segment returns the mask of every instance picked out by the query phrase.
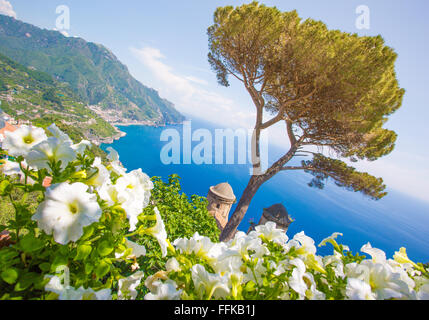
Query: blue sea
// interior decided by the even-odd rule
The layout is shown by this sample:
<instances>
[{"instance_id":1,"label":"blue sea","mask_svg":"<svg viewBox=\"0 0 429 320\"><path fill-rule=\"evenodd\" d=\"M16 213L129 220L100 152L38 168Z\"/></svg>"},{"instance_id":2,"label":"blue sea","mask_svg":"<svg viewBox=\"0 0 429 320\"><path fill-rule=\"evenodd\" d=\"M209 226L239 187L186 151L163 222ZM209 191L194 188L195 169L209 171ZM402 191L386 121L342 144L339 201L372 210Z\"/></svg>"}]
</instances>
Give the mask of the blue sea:
<instances>
[{"instance_id":1,"label":"blue sea","mask_svg":"<svg viewBox=\"0 0 429 320\"><path fill-rule=\"evenodd\" d=\"M383 249L389 258L402 246L406 247L409 257L418 262L429 263L429 204L392 190L388 189L389 194L377 202L360 194L341 189L331 182L327 183L323 190L308 187L312 176L303 172L287 172L278 174L262 186L254 197L247 213L239 227L240 231L247 231L251 221L258 222L263 209L277 203L283 204L294 221L290 226L287 235L291 238L297 233L303 231L318 243L334 232L340 232L345 235L339 239L340 243L347 244L354 253L359 251L362 246L368 242L374 247ZM140 168L150 176L159 176L166 180L169 175L176 173L181 177L182 191L188 195L196 194L206 196L210 186L223 182L230 183L238 199L250 178L248 165L237 164L231 165L163 164L160 159L161 149L168 143L160 140L161 132L168 128L177 129L181 134L182 128L181 124L165 128L161 127L135 126L120 127L127 135L110 145L102 145L103 150L110 146L119 152L122 164L130 170ZM199 120L192 120L192 130L203 128L209 129L214 134L215 125ZM269 157L271 161L278 159L285 151L269 146ZM332 253L332 247L320 247L317 252L323 255ZM193 142L193 147L200 142Z\"/></svg>"}]
</instances>

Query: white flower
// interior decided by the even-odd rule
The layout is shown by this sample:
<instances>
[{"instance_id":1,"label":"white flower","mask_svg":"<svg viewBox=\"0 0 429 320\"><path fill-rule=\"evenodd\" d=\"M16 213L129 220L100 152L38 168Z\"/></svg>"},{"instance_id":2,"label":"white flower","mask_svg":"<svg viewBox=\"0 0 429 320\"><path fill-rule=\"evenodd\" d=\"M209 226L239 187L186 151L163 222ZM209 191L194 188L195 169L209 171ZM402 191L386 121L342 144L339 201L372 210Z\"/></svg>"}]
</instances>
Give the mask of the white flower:
<instances>
[{"instance_id":1,"label":"white flower","mask_svg":"<svg viewBox=\"0 0 429 320\"><path fill-rule=\"evenodd\" d=\"M149 191L153 189L153 184L149 177L139 169L131 172L121 177L115 182L119 189L127 190L134 195L132 197L142 200L141 207L142 205L142 209L148 205L151 193Z\"/></svg>"},{"instance_id":2,"label":"white flower","mask_svg":"<svg viewBox=\"0 0 429 320\"><path fill-rule=\"evenodd\" d=\"M0 170L4 175L9 176L17 175L20 177L21 181L24 181L25 174L21 170L19 163L7 160L8 159L2 159L4 160L0 160ZM25 160L21 162L21 166L25 169L26 168L32 169L33 168L29 167ZM36 183L34 180L29 177L27 177L27 184L32 185Z\"/></svg>"},{"instance_id":3,"label":"white flower","mask_svg":"<svg viewBox=\"0 0 429 320\"><path fill-rule=\"evenodd\" d=\"M215 270L222 270L226 271L235 272L239 271L244 262L256 258L262 258L264 255L269 253L269 250L263 245L260 237L253 235L254 236L247 235L243 232L237 232L235 236L232 240L228 242L228 248L223 248L222 252L218 255L213 264L212 264Z\"/></svg>"},{"instance_id":4,"label":"white flower","mask_svg":"<svg viewBox=\"0 0 429 320\"><path fill-rule=\"evenodd\" d=\"M159 212L157 208L155 207L154 209L156 217L156 224L152 227L148 229L145 230L145 234L146 233L156 238L161 248L162 255L164 258L167 254L167 248L168 244L166 240L167 240L167 234L166 232L164 223Z\"/></svg>"},{"instance_id":5,"label":"white flower","mask_svg":"<svg viewBox=\"0 0 429 320\"><path fill-rule=\"evenodd\" d=\"M206 295L210 300L211 296L217 299L224 298L229 295L230 291L228 284L228 277L217 274L212 274L206 271L204 267L199 264L195 264L191 269L192 274L192 278L196 291L201 299Z\"/></svg>"},{"instance_id":6,"label":"white flower","mask_svg":"<svg viewBox=\"0 0 429 320\"><path fill-rule=\"evenodd\" d=\"M87 182L87 184L99 188L105 184L107 185L111 185L110 176L110 174L106 167L102 164L101 159L102 158L96 157L93 163L93 167L97 169L97 171Z\"/></svg>"},{"instance_id":7,"label":"white flower","mask_svg":"<svg viewBox=\"0 0 429 320\"><path fill-rule=\"evenodd\" d=\"M181 270L180 265L176 258L172 257L174 258L170 258L166 263L166 268L167 272L173 272L171 271L178 272Z\"/></svg>"},{"instance_id":8,"label":"white flower","mask_svg":"<svg viewBox=\"0 0 429 320\"><path fill-rule=\"evenodd\" d=\"M87 193L88 186L82 183L76 183L72 184L64 183L54 185L47 189L44 201L38 207L35 215L33 215L32 220L37 221L39 228L43 230L48 234L53 234L55 241L61 244L66 244L72 241L77 241L83 234L83 227L87 226L99 220L101 216L102 212L94 194Z\"/></svg>"},{"instance_id":9,"label":"white flower","mask_svg":"<svg viewBox=\"0 0 429 320\"><path fill-rule=\"evenodd\" d=\"M312 274L306 272L306 268L304 263L301 259L297 258L290 261L290 264L295 266L292 272L292 276L289 279L288 283L291 288L298 293L301 299L306 298L310 300L321 300L325 298L325 296L323 293L316 289L316 285Z\"/></svg>"},{"instance_id":10,"label":"white flower","mask_svg":"<svg viewBox=\"0 0 429 320\"><path fill-rule=\"evenodd\" d=\"M71 147L77 154L82 155L84 153L85 149L91 146L91 142L87 140L82 140L80 143L76 144L72 144Z\"/></svg>"},{"instance_id":11,"label":"white flower","mask_svg":"<svg viewBox=\"0 0 429 320\"><path fill-rule=\"evenodd\" d=\"M52 123L47 129L53 136L63 143L69 144L69 145L73 144L73 143L70 137L58 128L55 123Z\"/></svg>"},{"instance_id":12,"label":"white flower","mask_svg":"<svg viewBox=\"0 0 429 320\"><path fill-rule=\"evenodd\" d=\"M2 159L4 160L0 160L0 170L4 175L8 176L19 175L21 179L23 179L25 175L24 174L21 170L20 166L18 162L14 162L7 159ZM33 168L29 167L25 160L21 162L22 169L23 168L27 168L31 169ZM27 184L31 185L35 184L35 181L29 177L27 177Z\"/></svg>"},{"instance_id":13,"label":"white flower","mask_svg":"<svg viewBox=\"0 0 429 320\"><path fill-rule=\"evenodd\" d=\"M57 138L60 142L61 143L69 145L77 154L83 154L83 153L87 147L91 146L91 143L87 140L83 140L79 143L77 144L73 144L73 142L70 137L58 128L55 123L52 123L47 129L52 133L53 137Z\"/></svg>"},{"instance_id":14,"label":"white flower","mask_svg":"<svg viewBox=\"0 0 429 320\"><path fill-rule=\"evenodd\" d=\"M2 159L1 161L0 159L0 171L4 173L7 176L18 175L23 175L23 172L21 171L19 163L17 162L10 161L6 159Z\"/></svg>"},{"instance_id":15,"label":"white flower","mask_svg":"<svg viewBox=\"0 0 429 320\"><path fill-rule=\"evenodd\" d=\"M335 250L334 249L334 254L329 256L326 256L322 258L322 263L325 267L330 265L333 266L334 271L336 276L339 277L343 279L345 278L344 267L342 260L342 254Z\"/></svg>"},{"instance_id":16,"label":"white flower","mask_svg":"<svg viewBox=\"0 0 429 320\"><path fill-rule=\"evenodd\" d=\"M252 281L261 285L262 285L263 277L266 275L267 269L263 264L264 260L262 259L257 259L256 261L256 265L253 266L253 270L248 267L250 266L246 266L243 275L245 282L250 281Z\"/></svg>"},{"instance_id":17,"label":"white flower","mask_svg":"<svg viewBox=\"0 0 429 320\"><path fill-rule=\"evenodd\" d=\"M109 147L106 149L109 153L107 159L111 161L110 165L109 166L109 170L113 171L114 172L118 175L121 176L125 175L127 170L123 167L119 160L119 156L118 152L111 147Z\"/></svg>"},{"instance_id":18,"label":"white flower","mask_svg":"<svg viewBox=\"0 0 429 320\"><path fill-rule=\"evenodd\" d=\"M144 208L148 205L150 197L150 191L153 187L153 184L148 176L141 171L141 169L133 171L117 179L115 185L111 184L110 179L106 181L107 175L101 164L97 162L94 163L98 167L100 176L96 176L94 182L91 178L90 184L102 184L97 190L101 198L107 202L111 206L118 203L125 211L129 220L130 226L129 231L134 231L138 222L138 217L142 212Z\"/></svg>"},{"instance_id":19,"label":"white flower","mask_svg":"<svg viewBox=\"0 0 429 320\"><path fill-rule=\"evenodd\" d=\"M280 229L277 228L275 223L270 221L263 225L259 225L255 227L255 231L250 232L249 235L251 237L258 236L263 236L264 239L268 241L273 241L277 243L282 244L286 243L288 241L288 237L286 235L284 230Z\"/></svg>"},{"instance_id":20,"label":"white flower","mask_svg":"<svg viewBox=\"0 0 429 320\"><path fill-rule=\"evenodd\" d=\"M137 293L136 288L139 286L144 275L142 271L139 271L126 278L120 279L118 282L118 299L120 300L124 300L128 299L135 300L137 296L138 292Z\"/></svg>"},{"instance_id":21,"label":"white flower","mask_svg":"<svg viewBox=\"0 0 429 320\"><path fill-rule=\"evenodd\" d=\"M393 298L404 298L408 297L410 293L410 289L407 284L407 283L401 280L401 275L393 270L393 269L388 263L375 263L371 260L363 260L360 264L352 263L346 265L346 274L351 277L364 281L371 286L372 291L376 294L377 299L383 300Z\"/></svg>"},{"instance_id":22,"label":"white flower","mask_svg":"<svg viewBox=\"0 0 429 320\"><path fill-rule=\"evenodd\" d=\"M342 233L334 232L330 237L323 239L319 245L318 245L319 247L324 246L328 243L331 243L336 251L341 252L339 244L337 243L335 239L339 236L343 236L343 234ZM349 251L349 247L343 245L343 250Z\"/></svg>"},{"instance_id":23,"label":"white flower","mask_svg":"<svg viewBox=\"0 0 429 320\"><path fill-rule=\"evenodd\" d=\"M416 299L421 300L429 300L429 279L424 277L416 277L416 282L418 287L416 290Z\"/></svg>"},{"instance_id":24,"label":"white flower","mask_svg":"<svg viewBox=\"0 0 429 320\"><path fill-rule=\"evenodd\" d=\"M214 245L208 237L200 236L197 231L190 239L182 238L176 239L173 243L175 247L183 253L189 254L193 253L201 257L205 257L213 246Z\"/></svg>"},{"instance_id":25,"label":"white flower","mask_svg":"<svg viewBox=\"0 0 429 320\"><path fill-rule=\"evenodd\" d=\"M164 282L159 281L155 281L152 285L155 289L156 290L145 295L144 299L147 300L180 300L180 295L181 297L182 290L177 290L177 286L175 282L171 280L168 280Z\"/></svg>"},{"instance_id":26,"label":"white flower","mask_svg":"<svg viewBox=\"0 0 429 320\"><path fill-rule=\"evenodd\" d=\"M398 262L400 264L408 264L416 268L418 268L417 264L410 260L406 252L406 248L403 247L399 249L401 250L395 252L394 257L394 261Z\"/></svg>"},{"instance_id":27,"label":"white flower","mask_svg":"<svg viewBox=\"0 0 429 320\"><path fill-rule=\"evenodd\" d=\"M347 283L346 292L346 296L351 300L374 300L376 299L375 295L371 290L371 286L367 283L361 280L354 278L348 278Z\"/></svg>"},{"instance_id":28,"label":"white flower","mask_svg":"<svg viewBox=\"0 0 429 320\"><path fill-rule=\"evenodd\" d=\"M119 154L116 150L111 147L109 147L105 149L110 153L107 155L107 159L112 162L116 162L119 161Z\"/></svg>"},{"instance_id":29,"label":"white flower","mask_svg":"<svg viewBox=\"0 0 429 320\"><path fill-rule=\"evenodd\" d=\"M126 238L126 243L127 247L132 248L132 254L131 256L136 258L147 255L146 254L146 248L143 246L131 241L127 239Z\"/></svg>"},{"instance_id":30,"label":"white flower","mask_svg":"<svg viewBox=\"0 0 429 320\"><path fill-rule=\"evenodd\" d=\"M2 148L8 151L8 154L15 157L22 156L26 156L32 147L47 139L47 137L44 130L40 128L23 125L13 132L5 132L5 138L2 144Z\"/></svg>"},{"instance_id":31,"label":"white flower","mask_svg":"<svg viewBox=\"0 0 429 320\"><path fill-rule=\"evenodd\" d=\"M293 240L288 243L288 245L292 245L293 246L297 249L296 252L300 255L307 256L305 255L312 254L316 254L317 249L316 249L314 240L311 238L305 235L304 231L302 231L294 236Z\"/></svg>"},{"instance_id":32,"label":"white flower","mask_svg":"<svg viewBox=\"0 0 429 320\"><path fill-rule=\"evenodd\" d=\"M362 245L361 251L368 254L372 257L372 261L375 263L386 263L386 255L382 250L375 248L373 248L369 242L368 243L363 246Z\"/></svg>"},{"instance_id":33,"label":"white flower","mask_svg":"<svg viewBox=\"0 0 429 320\"><path fill-rule=\"evenodd\" d=\"M110 289L104 289L97 291L95 291L91 288L86 289L83 287L76 289L70 286L62 285L60 277L56 276L47 275L46 277L51 279L45 287L45 291L49 291L54 293L58 295L59 300L112 300Z\"/></svg>"},{"instance_id":34,"label":"white flower","mask_svg":"<svg viewBox=\"0 0 429 320\"><path fill-rule=\"evenodd\" d=\"M67 166L69 162L73 161L76 157L76 153L69 144L63 143L55 137L51 137L47 139L36 145L31 149L26 158L29 165L35 168L40 169L44 168L49 169L49 163L52 161L61 161L61 168L63 169Z\"/></svg>"},{"instance_id":35,"label":"white flower","mask_svg":"<svg viewBox=\"0 0 429 320\"><path fill-rule=\"evenodd\" d=\"M138 222L138 216L142 213L143 209L142 204L142 199L135 198L134 194L127 189L124 189L123 186L112 185L110 180L106 180L97 190L99 195L101 199L106 201L109 206L120 205L127 215L128 220L129 218L130 227L129 231L134 231ZM103 179L100 175L94 182L91 178L91 183L98 183Z\"/></svg>"}]
</instances>

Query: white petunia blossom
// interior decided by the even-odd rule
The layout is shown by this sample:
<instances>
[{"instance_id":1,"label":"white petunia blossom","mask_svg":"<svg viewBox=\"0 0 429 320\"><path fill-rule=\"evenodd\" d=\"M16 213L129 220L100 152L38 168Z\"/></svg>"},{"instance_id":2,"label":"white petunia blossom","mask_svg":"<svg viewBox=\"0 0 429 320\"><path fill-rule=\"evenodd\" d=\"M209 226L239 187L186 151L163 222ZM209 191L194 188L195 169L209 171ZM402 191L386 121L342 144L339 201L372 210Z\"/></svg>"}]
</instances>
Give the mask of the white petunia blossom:
<instances>
[{"instance_id":1,"label":"white petunia blossom","mask_svg":"<svg viewBox=\"0 0 429 320\"><path fill-rule=\"evenodd\" d=\"M69 136L58 128L55 123L53 123L47 128L50 133L57 139L62 143L67 145L71 147L77 154L83 154L86 148L91 146L91 143L87 140L83 140L79 143L77 144L73 144L73 142Z\"/></svg>"},{"instance_id":2,"label":"white petunia blossom","mask_svg":"<svg viewBox=\"0 0 429 320\"><path fill-rule=\"evenodd\" d=\"M239 271L244 261L246 261L257 258L262 258L264 255L269 253L269 251L266 247L262 245L262 241L260 237L255 234L247 236L244 232L237 232L234 238L228 243L228 247L224 249L222 253L218 256L213 264L214 269L217 271L224 270L230 272L235 272Z\"/></svg>"},{"instance_id":3,"label":"white petunia blossom","mask_svg":"<svg viewBox=\"0 0 429 320\"><path fill-rule=\"evenodd\" d=\"M310 300L321 300L325 298L325 296L323 293L316 289L316 286L313 275L310 273L306 272L306 268L304 263L301 259L297 258L291 261L290 264L294 265L295 267L292 272L292 275L288 283L291 288L299 294L301 300L306 298Z\"/></svg>"},{"instance_id":4,"label":"white petunia blossom","mask_svg":"<svg viewBox=\"0 0 429 320\"><path fill-rule=\"evenodd\" d=\"M427 278L421 277L417 277L416 280L418 287L416 290L416 299L421 300L429 300L429 279Z\"/></svg>"},{"instance_id":5,"label":"white petunia blossom","mask_svg":"<svg viewBox=\"0 0 429 320\"><path fill-rule=\"evenodd\" d=\"M92 167L96 169L97 169L97 171L92 173L91 177L90 178L86 183L97 188L99 188L103 186L104 185L111 185L110 176L110 174L106 167L102 164L101 159L102 158L96 157L94 160Z\"/></svg>"},{"instance_id":6,"label":"white petunia blossom","mask_svg":"<svg viewBox=\"0 0 429 320\"><path fill-rule=\"evenodd\" d=\"M170 258L166 263L166 268L167 272L179 272L181 270L180 265L176 258L172 257L174 258Z\"/></svg>"},{"instance_id":7,"label":"white petunia blossom","mask_svg":"<svg viewBox=\"0 0 429 320\"><path fill-rule=\"evenodd\" d=\"M146 248L142 245L140 245L127 239L126 242L127 247L132 249L132 253L131 256L136 258L147 255L146 254Z\"/></svg>"},{"instance_id":8,"label":"white petunia blossom","mask_svg":"<svg viewBox=\"0 0 429 320\"><path fill-rule=\"evenodd\" d=\"M346 274L351 277L364 281L371 286L372 291L376 294L377 298L383 300L393 298L397 298L399 299L408 297L410 293L410 289L405 281L403 281L400 274L394 271L392 267L386 263L375 263L371 260L363 260L360 264L352 263L346 265Z\"/></svg>"},{"instance_id":9,"label":"white petunia blossom","mask_svg":"<svg viewBox=\"0 0 429 320\"><path fill-rule=\"evenodd\" d=\"M296 252L300 255L305 256L309 254L316 254L317 249L316 249L314 240L311 238L305 235L304 231L301 232L296 234L292 240L287 243L286 247L290 247L292 246L296 248Z\"/></svg>"},{"instance_id":10,"label":"white petunia blossom","mask_svg":"<svg viewBox=\"0 0 429 320\"><path fill-rule=\"evenodd\" d=\"M77 154L82 155L84 153L85 149L90 147L91 146L91 142L87 140L82 140L81 142L76 144L72 144L71 147Z\"/></svg>"},{"instance_id":11,"label":"white petunia blossom","mask_svg":"<svg viewBox=\"0 0 429 320\"><path fill-rule=\"evenodd\" d=\"M136 288L139 286L144 275L142 271L139 271L126 278L118 280L118 299L120 300L124 300L128 299L135 300L137 296L138 292L137 294Z\"/></svg>"},{"instance_id":12,"label":"white petunia blossom","mask_svg":"<svg viewBox=\"0 0 429 320\"><path fill-rule=\"evenodd\" d=\"M138 222L138 217L149 203L151 189L153 189L153 184L148 176L141 171L141 169L133 171L118 178L114 186L108 178L107 180L107 174L105 169L98 160L94 163L99 171L99 175L94 178L96 180L91 179L89 183L96 185L100 185L97 190L101 198L107 202L109 206L116 205L120 205L125 211L129 220L130 226L129 231L134 231Z\"/></svg>"},{"instance_id":13,"label":"white petunia blossom","mask_svg":"<svg viewBox=\"0 0 429 320\"><path fill-rule=\"evenodd\" d=\"M22 179L25 177L23 170L22 172L18 162L14 162L7 159L4 159L0 160L0 172L3 172L4 175L9 176L19 175ZM25 160L21 162L22 169L23 168L27 168L31 169L33 168L29 167ZM34 185L35 181L29 177L27 177L27 184Z\"/></svg>"},{"instance_id":14,"label":"white petunia blossom","mask_svg":"<svg viewBox=\"0 0 429 320\"><path fill-rule=\"evenodd\" d=\"M111 289L103 289L95 292L92 288L85 289L83 286L77 289L67 285L63 285L60 278L57 276L48 275L45 277L51 279L45 287L45 291L49 291L54 293L58 295L58 300L111 300Z\"/></svg>"},{"instance_id":15,"label":"white petunia blossom","mask_svg":"<svg viewBox=\"0 0 429 320\"><path fill-rule=\"evenodd\" d=\"M107 157L107 158L110 162L109 169L110 170L115 173L119 176L123 176L125 175L127 170L122 165L119 160L119 156L118 152L111 147L109 147L106 149L109 153Z\"/></svg>"},{"instance_id":16,"label":"white petunia blossom","mask_svg":"<svg viewBox=\"0 0 429 320\"><path fill-rule=\"evenodd\" d=\"M52 123L47 129L52 135L52 136L56 138L63 143L69 144L69 145L73 144L73 142L69 136L58 128L55 123Z\"/></svg>"},{"instance_id":17,"label":"white petunia blossom","mask_svg":"<svg viewBox=\"0 0 429 320\"><path fill-rule=\"evenodd\" d=\"M51 137L47 139L36 145L31 149L26 158L29 165L37 169L42 169L44 168L49 169L49 164L52 160L56 162L61 161L61 168L63 169L72 161L76 159L76 153L69 144L63 143L55 137Z\"/></svg>"},{"instance_id":18,"label":"white petunia blossom","mask_svg":"<svg viewBox=\"0 0 429 320\"><path fill-rule=\"evenodd\" d=\"M270 241L277 242L275 243L283 244L287 242L288 241L288 237L286 235L284 230L280 229L277 228L276 223L270 221L263 225L259 225L255 227L255 231L250 232L249 237L253 237L257 236L258 237L262 236L265 240Z\"/></svg>"},{"instance_id":19,"label":"white petunia blossom","mask_svg":"<svg viewBox=\"0 0 429 320\"><path fill-rule=\"evenodd\" d=\"M138 222L138 216L143 212L142 200L135 197L135 195L129 190L120 185L113 185L110 180L106 180L97 190L99 195L101 199L106 201L109 206L120 205L125 211L130 224L130 231L134 231ZM100 182L103 178L100 176L93 182L91 178L91 183L96 183Z\"/></svg>"},{"instance_id":20,"label":"white petunia blossom","mask_svg":"<svg viewBox=\"0 0 429 320\"><path fill-rule=\"evenodd\" d=\"M386 263L386 254L382 250L375 248L373 248L369 242L368 243L363 246L362 245L361 251L371 256L374 263Z\"/></svg>"},{"instance_id":21,"label":"white petunia blossom","mask_svg":"<svg viewBox=\"0 0 429 320\"><path fill-rule=\"evenodd\" d=\"M116 181L116 185L121 189L126 190L133 194L133 197L141 200L142 209L148 205L151 193L150 192L153 188L153 184L149 177L144 173L143 173L141 169L137 169L139 170L134 170L127 174L121 177Z\"/></svg>"},{"instance_id":22,"label":"white petunia blossom","mask_svg":"<svg viewBox=\"0 0 429 320\"><path fill-rule=\"evenodd\" d=\"M206 271L206 269L201 264L195 264L191 270L192 274L192 278L196 291L200 298L202 298L206 295L207 297L224 298L230 294L230 290L228 285L229 281L228 277L217 274L212 274Z\"/></svg>"},{"instance_id":23,"label":"white petunia blossom","mask_svg":"<svg viewBox=\"0 0 429 320\"><path fill-rule=\"evenodd\" d=\"M147 300L180 300L181 295L183 290L177 290L177 286L175 282L171 280L168 280L164 282L158 281L153 282L152 285L155 289L154 292L151 292L145 295L144 299Z\"/></svg>"},{"instance_id":24,"label":"white petunia blossom","mask_svg":"<svg viewBox=\"0 0 429 320\"><path fill-rule=\"evenodd\" d=\"M152 227L146 230L145 229L145 233L150 235L156 238L161 248L162 255L164 258L167 254L167 250L168 244L166 240L167 240L167 234L165 228L165 226L158 209L156 207L154 208L156 219L156 224Z\"/></svg>"},{"instance_id":25,"label":"white petunia blossom","mask_svg":"<svg viewBox=\"0 0 429 320\"><path fill-rule=\"evenodd\" d=\"M8 151L8 155L16 157L21 156L26 156L32 147L47 139L45 132L42 128L33 127L31 126L23 125L13 132L5 132L5 138L2 144L2 148Z\"/></svg>"},{"instance_id":26,"label":"white petunia blossom","mask_svg":"<svg viewBox=\"0 0 429 320\"><path fill-rule=\"evenodd\" d=\"M31 220L37 221L39 228L43 230L48 234L53 234L55 241L61 244L66 244L72 241L77 241L83 234L83 227L87 226L99 220L101 216L102 212L98 203L95 195L87 192L88 186L82 183L76 183L72 184L64 183L54 185L47 189L44 201L40 204Z\"/></svg>"},{"instance_id":27,"label":"white petunia blossom","mask_svg":"<svg viewBox=\"0 0 429 320\"><path fill-rule=\"evenodd\" d=\"M375 300L376 298L375 294L371 291L371 286L367 283L361 280L354 278L349 278L347 281L346 294L347 298L351 300Z\"/></svg>"},{"instance_id":28,"label":"white petunia blossom","mask_svg":"<svg viewBox=\"0 0 429 320\"><path fill-rule=\"evenodd\" d=\"M17 162L10 161L6 159L2 159L1 161L0 159L0 171L7 176L18 175L23 175L23 172L21 171L19 163Z\"/></svg>"}]
</instances>

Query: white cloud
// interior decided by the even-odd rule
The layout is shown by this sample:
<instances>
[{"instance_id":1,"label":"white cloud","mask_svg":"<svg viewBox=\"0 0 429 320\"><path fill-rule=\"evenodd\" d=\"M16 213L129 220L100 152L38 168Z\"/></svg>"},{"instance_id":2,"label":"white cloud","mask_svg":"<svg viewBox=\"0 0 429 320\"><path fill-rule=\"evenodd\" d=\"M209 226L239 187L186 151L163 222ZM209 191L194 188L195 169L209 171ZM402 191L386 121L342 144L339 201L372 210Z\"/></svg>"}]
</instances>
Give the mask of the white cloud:
<instances>
[{"instance_id":1,"label":"white cloud","mask_svg":"<svg viewBox=\"0 0 429 320\"><path fill-rule=\"evenodd\" d=\"M191 114L208 121L222 124L223 126L235 128L240 127L245 128L249 128L255 116L254 112L240 106L233 100L223 96L213 90L208 89L209 84L206 80L190 75L181 75L175 72L172 67L165 63L166 57L156 48L146 46L140 49L131 48L132 52L153 75L160 85L158 89L161 95L176 104L178 110L184 113Z\"/></svg>"},{"instance_id":2,"label":"white cloud","mask_svg":"<svg viewBox=\"0 0 429 320\"><path fill-rule=\"evenodd\" d=\"M16 19L17 17L16 13L13 8L12 4L8 1L4 0L0 0L0 14L6 15L12 17Z\"/></svg>"},{"instance_id":3,"label":"white cloud","mask_svg":"<svg viewBox=\"0 0 429 320\"><path fill-rule=\"evenodd\" d=\"M399 150L394 150L391 155L373 162L364 161L353 164L358 170L367 172L373 175L383 178L384 182L388 187L426 202L429 202L429 196L428 192L429 188L429 169L427 165L427 157L422 156L415 154L410 154L402 152Z\"/></svg>"}]
</instances>

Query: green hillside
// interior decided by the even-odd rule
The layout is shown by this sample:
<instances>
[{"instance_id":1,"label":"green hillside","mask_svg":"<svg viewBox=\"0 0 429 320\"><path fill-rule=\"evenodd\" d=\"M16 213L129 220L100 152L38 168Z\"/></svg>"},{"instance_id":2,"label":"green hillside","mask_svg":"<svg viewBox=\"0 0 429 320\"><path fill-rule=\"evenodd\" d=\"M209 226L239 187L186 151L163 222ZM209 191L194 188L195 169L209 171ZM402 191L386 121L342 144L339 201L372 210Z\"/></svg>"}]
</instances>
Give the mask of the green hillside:
<instances>
[{"instance_id":1,"label":"green hillside","mask_svg":"<svg viewBox=\"0 0 429 320\"><path fill-rule=\"evenodd\" d=\"M67 84L55 80L48 74L38 71L30 69L0 54L0 94L1 108L8 114L19 120L28 120L35 125L45 127L54 122L60 127L67 131L74 140L79 141L82 137L96 142L100 142L119 133L115 128L92 111L86 106Z\"/></svg>"},{"instance_id":2,"label":"green hillside","mask_svg":"<svg viewBox=\"0 0 429 320\"><path fill-rule=\"evenodd\" d=\"M149 121L159 125L182 122L184 118L174 107L172 103L160 97L156 91L143 85L131 76L126 66L121 63L110 50L101 45L85 41L80 38L66 37L57 31L45 30L4 15L0 15L0 53L5 55L24 65L47 73L53 76L56 80L69 83L74 92L86 103L92 105L100 105L102 109L116 112L118 119L122 118L124 122L132 120L137 121Z\"/></svg>"}]
</instances>

